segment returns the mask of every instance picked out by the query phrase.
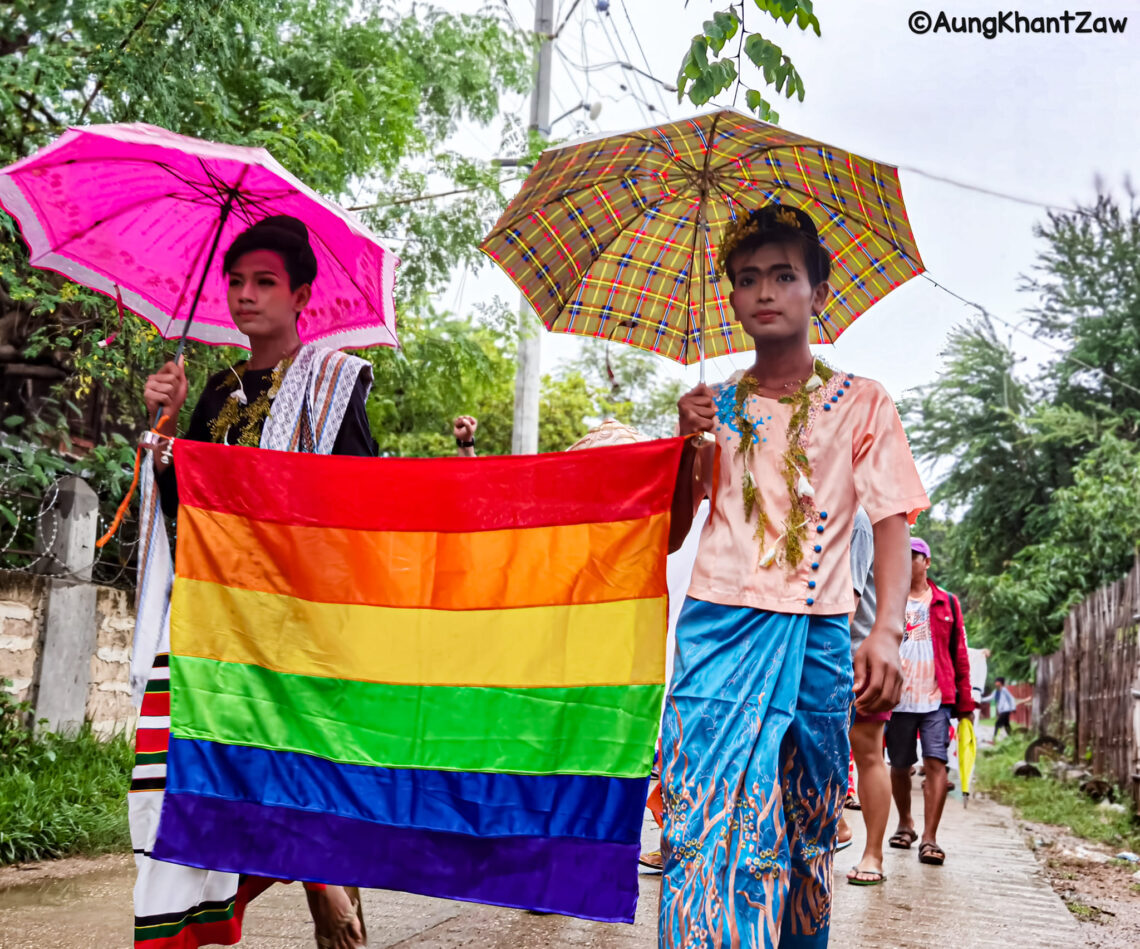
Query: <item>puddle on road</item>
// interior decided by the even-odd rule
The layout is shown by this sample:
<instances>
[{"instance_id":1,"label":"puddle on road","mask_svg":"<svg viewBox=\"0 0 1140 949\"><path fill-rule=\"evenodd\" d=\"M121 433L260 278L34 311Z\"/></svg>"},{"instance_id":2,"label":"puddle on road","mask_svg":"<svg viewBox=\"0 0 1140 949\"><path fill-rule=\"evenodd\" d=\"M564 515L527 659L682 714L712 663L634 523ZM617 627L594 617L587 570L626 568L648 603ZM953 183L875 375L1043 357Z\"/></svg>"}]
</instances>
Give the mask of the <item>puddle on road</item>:
<instances>
[{"instance_id":1,"label":"puddle on road","mask_svg":"<svg viewBox=\"0 0 1140 949\"><path fill-rule=\"evenodd\" d=\"M35 906L59 906L91 901L100 901L110 895L112 891L121 892L124 886L130 891L133 885L134 867L128 866L121 869L100 871L60 880L41 880L24 884L19 884L0 891L0 913Z\"/></svg>"},{"instance_id":2,"label":"puddle on road","mask_svg":"<svg viewBox=\"0 0 1140 949\"><path fill-rule=\"evenodd\" d=\"M134 880L133 864L121 868L101 870L60 880L41 880L13 886L0 891L0 949L20 949L31 945L40 949L100 949L129 945L132 922L131 892Z\"/></svg>"}]
</instances>

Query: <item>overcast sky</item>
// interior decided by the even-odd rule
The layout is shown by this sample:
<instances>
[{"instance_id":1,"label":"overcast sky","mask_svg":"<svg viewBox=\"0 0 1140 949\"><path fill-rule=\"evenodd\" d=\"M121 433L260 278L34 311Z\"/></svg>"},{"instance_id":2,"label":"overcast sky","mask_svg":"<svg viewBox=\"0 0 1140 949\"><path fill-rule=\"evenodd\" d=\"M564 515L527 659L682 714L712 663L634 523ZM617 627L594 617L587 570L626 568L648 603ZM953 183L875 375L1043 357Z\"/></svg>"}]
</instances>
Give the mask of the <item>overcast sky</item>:
<instances>
[{"instance_id":1,"label":"overcast sky","mask_svg":"<svg viewBox=\"0 0 1140 949\"><path fill-rule=\"evenodd\" d=\"M816 0L823 38L789 29L751 9L749 25L786 49L805 80L805 102L780 100L781 126L899 167L909 215L930 277L1005 319L1017 323L1031 299L1017 290L1020 275L1030 270L1039 246L1031 231L1046 211L954 187L906 170L911 168L1060 207L1093 200L1097 175L1120 193L1126 175L1140 181L1140 127L1136 109L1140 70L1140 3L1107 0L1071 5L1072 10L1092 8L1097 15L1134 16L1123 35L1001 35L990 41L979 35L914 34L907 23L912 12L984 17L1006 9L995 2L908 0ZM582 0L559 39L553 85L553 117L585 101L603 103L596 123L562 120L553 131L560 136L625 130L698 111L619 67L582 72L566 62L595 66L626 58L669 83L701 22L728 4L678 0L611 0L607 17L595 0ZM881 380L896 397L935 377L948 331L973 311L918 277L880 301L821 354L836 366ZM469 305L496 295L513 300L518 294L496 268L487 266L455 281L443 306ZM547 334L543 338L544 371L581 349L576 338ZM463 132L457 145L474 154L492 156L499 145L497 130ZM1021 0L1008 6L1030 17L1065 13L1064 0L1046 3ZM708 378L714 382L749 363L745 354L712 361ZM532 0L501 0L524 26L534 24ZM1030 339L1013 334L1014 347L1033 360L1049 354ZM486 0L441 0L446 9L476 11ZM505 105L528 118L528 102L512 95ZM558 0L560 23L574 0ZM656 106L651 113L639 96Z\"/></svg>"}]
</instances>

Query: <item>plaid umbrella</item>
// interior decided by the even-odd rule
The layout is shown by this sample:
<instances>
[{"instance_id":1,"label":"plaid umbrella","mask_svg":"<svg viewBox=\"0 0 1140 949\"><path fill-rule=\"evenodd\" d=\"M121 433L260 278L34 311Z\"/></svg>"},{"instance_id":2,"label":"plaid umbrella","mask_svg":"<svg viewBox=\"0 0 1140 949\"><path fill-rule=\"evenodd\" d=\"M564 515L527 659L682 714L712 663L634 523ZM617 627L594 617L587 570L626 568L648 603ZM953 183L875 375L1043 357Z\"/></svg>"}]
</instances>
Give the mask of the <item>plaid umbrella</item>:
<instances>
[{"instance_id":1,"label":"plaid umbrella","mask_svg":"<svg viewBox=\"0 0 1140 949\"><path fill-rule=\"evenodd\" d=\"M582 141L546 151L480 248L509 274L550 330L614 340L661 354L684 364L750 348L751 343L734 319L728 300L729 284L715 274L716 245L726 224L771 201L794 206L810 214L832 257L832 297L813 327L812 342L832 342L873 303L924 269L907 217L896 169L759 121L735 110L723 110L656 127Z\"/></svg>"}]
</instances>

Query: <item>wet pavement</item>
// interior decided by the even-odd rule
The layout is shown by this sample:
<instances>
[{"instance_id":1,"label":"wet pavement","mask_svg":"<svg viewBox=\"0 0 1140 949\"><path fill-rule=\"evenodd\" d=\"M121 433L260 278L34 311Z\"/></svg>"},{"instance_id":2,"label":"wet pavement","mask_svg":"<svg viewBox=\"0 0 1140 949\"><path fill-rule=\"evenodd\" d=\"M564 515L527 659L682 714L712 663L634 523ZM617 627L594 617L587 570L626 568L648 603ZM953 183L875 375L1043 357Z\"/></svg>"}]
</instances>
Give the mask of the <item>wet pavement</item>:
<instances>
[{"instance_id":1,"label":"wet pavement","mask_svg":"<svg viewBox=\"0 0 1140 949\"><path fill-rule=\"evenodd\" d=\"M861 854L862 823L857 814L847 812L856 835L855 846L837 856L832 946L866 949L928 949L944 945L960 949L1072 947L1084 944L1079 927L1054 893L1022 839L1008 810L986 800L973 800L965 810L959 797L948 800L939 840L949 855L943 868L919 865L916 850L886 852L884 885L863 888L846 885L844 876ZM384 891L368 891L364 898L371 949L530 949L534 947L569 947L595 949L650 949L656 945L656 916L659 876L643 874L637 920L633 926L600 924L556 916L536 916L513 910L457 903ZM0 890L0 949L129 949L133 864L127 857L102 861L104 869L63 880L41 881ZM314 943L300 886L275 886L247 910L244 946L253 949L311 949ZM646 823L645 842L655 845L656 827ZM916 799L916 818L921 814L921 801Z\"/></svg>"}]
</instances>

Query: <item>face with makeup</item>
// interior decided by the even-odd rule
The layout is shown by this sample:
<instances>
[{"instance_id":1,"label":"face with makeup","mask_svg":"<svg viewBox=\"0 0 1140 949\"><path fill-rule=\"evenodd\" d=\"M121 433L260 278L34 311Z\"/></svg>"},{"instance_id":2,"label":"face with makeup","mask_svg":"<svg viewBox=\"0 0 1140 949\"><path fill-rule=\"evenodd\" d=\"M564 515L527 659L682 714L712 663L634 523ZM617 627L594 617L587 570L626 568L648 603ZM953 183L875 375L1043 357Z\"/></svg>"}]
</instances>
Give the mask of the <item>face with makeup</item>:
<instances>
[{"instance_id":1,"label":"face with makeup","mask_svg":"<svg viewBox=\"0 0 1140 949\"><path fill-rule=\"evenodd\" d=\"M297 317L308 303L311 295L311 285L303 284L294 289L290 285L290 278L282 257L274 251L258 249L250 251L237 259L227 273L227 300L231 316L239 330L252 339L269 339L296 332Z\"/></svg>"},{"instance_id":2,"label":"face with makeup","mask_svg":"<svg viewBox=\"0 0 1140 949\"><path fill-rule=\"evenodd\" d=\"M806 339L812 320L825 306L830 289L826 281L813 286L805 263L803 247L796 243L770 242L756 247L742 249L733 255L729 263L733 289L729 296L736 318L748 336L758 343L770 343Z\"/></svg>"}]
</instances>

